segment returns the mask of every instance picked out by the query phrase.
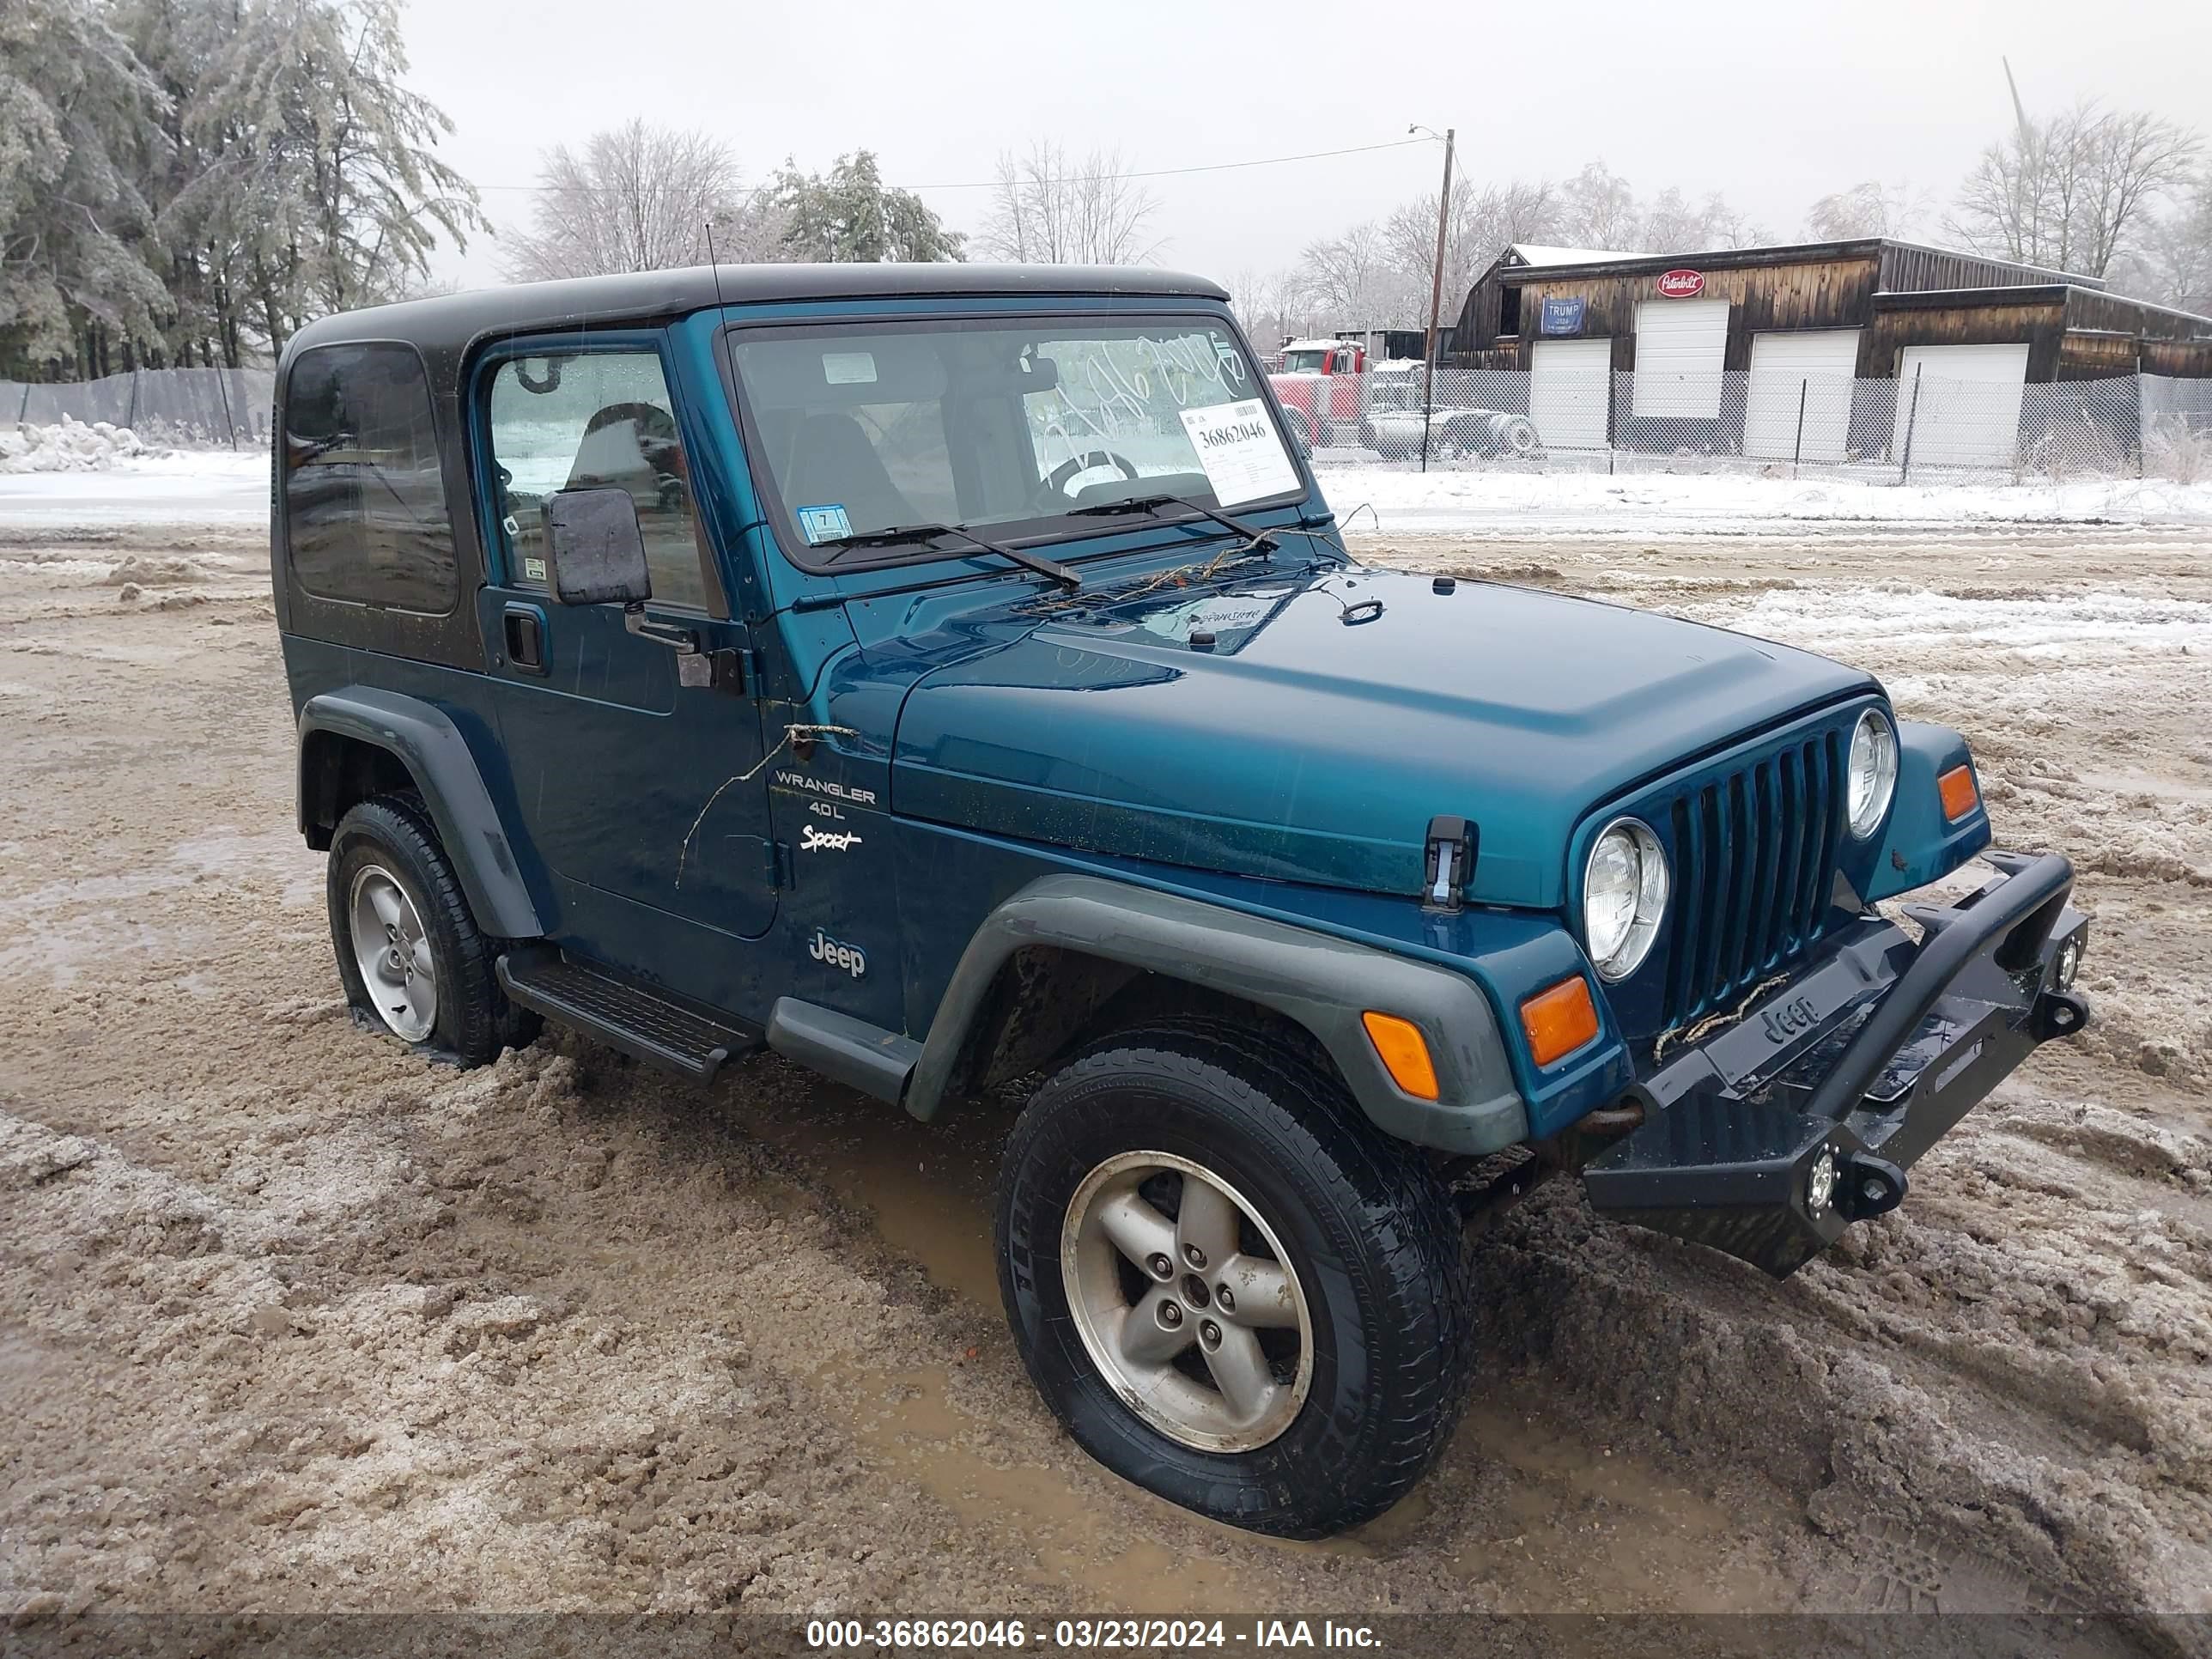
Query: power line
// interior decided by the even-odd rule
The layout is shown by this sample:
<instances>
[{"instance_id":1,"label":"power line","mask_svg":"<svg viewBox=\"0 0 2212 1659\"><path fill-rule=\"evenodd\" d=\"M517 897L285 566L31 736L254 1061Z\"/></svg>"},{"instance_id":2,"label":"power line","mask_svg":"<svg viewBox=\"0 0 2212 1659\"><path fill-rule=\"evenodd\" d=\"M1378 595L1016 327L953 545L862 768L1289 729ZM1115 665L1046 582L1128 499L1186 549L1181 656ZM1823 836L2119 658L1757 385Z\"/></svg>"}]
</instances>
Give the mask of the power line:
<instances>
[{"instance_id":1,"label":"power line","mask_svg":"<svg viewBox=\"0 0 2212 1659\"><path fill-rule=\"evenodd\" d=\"M1227 162L1093 174L1064 174L1046 181L1054 184L1081 182L1091 178L1115 180L1140 179L1255 168L1425 145L1433 141L1420 137L1410 137L1386 143ZM1003 180L995 179L903 185L887 182L884 188L912 191L992 189L1000 187ZM568 193L578 187L570 185L478 183L474 187L480 191L551 191ZM754 187L748 194L755 196L774 186L770 184Z\"/></svg>"}]
</instances>

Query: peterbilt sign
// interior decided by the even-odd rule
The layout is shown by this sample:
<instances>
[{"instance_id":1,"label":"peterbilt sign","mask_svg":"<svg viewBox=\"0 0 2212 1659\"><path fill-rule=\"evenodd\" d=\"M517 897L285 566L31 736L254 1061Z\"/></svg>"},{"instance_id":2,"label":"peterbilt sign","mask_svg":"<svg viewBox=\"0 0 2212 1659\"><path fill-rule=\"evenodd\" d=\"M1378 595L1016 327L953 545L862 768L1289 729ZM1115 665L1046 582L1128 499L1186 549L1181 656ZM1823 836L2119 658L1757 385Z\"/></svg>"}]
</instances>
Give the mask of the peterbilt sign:
<instances>
[{"instance_id":1,"label":"peterbilt sign","mask_svg":"<svg viewBox=\"0 0 2212 1659\"><path fill-rule=\"evenodd\" d=\"M1667 271L1657 278L1656 290L1663 298L1692 298L1702 293L1705 281L1702 273L1692 270L1678 269Z\"/></svg>"}]
</instances>

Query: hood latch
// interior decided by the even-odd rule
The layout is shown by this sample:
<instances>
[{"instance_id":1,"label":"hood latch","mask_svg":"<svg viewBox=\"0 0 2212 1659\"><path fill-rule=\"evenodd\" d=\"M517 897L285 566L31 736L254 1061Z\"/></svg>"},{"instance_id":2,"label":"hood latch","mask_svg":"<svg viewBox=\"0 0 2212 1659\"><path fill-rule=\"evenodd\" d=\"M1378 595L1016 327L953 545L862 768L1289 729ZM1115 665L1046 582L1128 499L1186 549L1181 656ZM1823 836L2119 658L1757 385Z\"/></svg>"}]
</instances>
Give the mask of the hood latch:
<instances>
[{"instance_id":1,"label":"hood latch","mask_svg":"<svg viewBox=\"0 0 2212 1659\"><path fill-rule=\"evenodd\" d=\"M1437 816L1429 822L1425 843L1423 908L1432 911L1456 912L1463 908L1462 891L1472 873L1477 851L1478 829L1474 823L1456 816Z\"/></svg>"}]
</instances>

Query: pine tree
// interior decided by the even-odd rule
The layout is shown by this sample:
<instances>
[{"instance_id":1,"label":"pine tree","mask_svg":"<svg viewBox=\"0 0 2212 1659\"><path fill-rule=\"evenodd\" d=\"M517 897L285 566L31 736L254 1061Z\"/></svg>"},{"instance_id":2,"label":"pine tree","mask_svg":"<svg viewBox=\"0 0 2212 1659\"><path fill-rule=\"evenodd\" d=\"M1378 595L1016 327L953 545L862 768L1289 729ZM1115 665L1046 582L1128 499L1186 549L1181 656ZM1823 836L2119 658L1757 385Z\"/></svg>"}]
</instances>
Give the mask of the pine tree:
<instances>
[{"instance_id":1,"label":"pine tree","mask_svg":"<svg viewBox=\"0 0 2212 1659\"><path fill-rule=\"evenodd\" d=\"M157 342L168 300L161 279L145 257L152 214L140 181L163 153L164 138L157 120L167 100L94 0L13 0L0 9L0 362L11 374L58 370L95 374L134 363L138 348Z\"/></svg>"},{"instance_id":2,"label":"pine tree","mask_svg":"<svg viewBox=\"0 0 2212 1659\"><path fill-rule=\"evenodd\" d=\"M840 157L828 175L802 175L789 161L772 182L772 211L782 221L786 258L829 262L955 261L964 258L964 235L946 230L939 217L913 192L884 185L875 154L861 150Z\"/></svg>"},{"instance_id":3,"label":"pine tree","mask_svg":"<svg viewBox=\"0 0 2212 1659\"><path fill-rule=\"evenodd\" d=\"M396 298L425 276L441 231L465 247L469 231L487 228L474 188L433 152L453 123L434 105L399 84L407 63L393 0L249 0L185 111L181 137L204 161L165 217L171 234L208 247L222 266L223 287L237 310L234 326L275 350L309 317Z\"/></svg>"}]
</instances>

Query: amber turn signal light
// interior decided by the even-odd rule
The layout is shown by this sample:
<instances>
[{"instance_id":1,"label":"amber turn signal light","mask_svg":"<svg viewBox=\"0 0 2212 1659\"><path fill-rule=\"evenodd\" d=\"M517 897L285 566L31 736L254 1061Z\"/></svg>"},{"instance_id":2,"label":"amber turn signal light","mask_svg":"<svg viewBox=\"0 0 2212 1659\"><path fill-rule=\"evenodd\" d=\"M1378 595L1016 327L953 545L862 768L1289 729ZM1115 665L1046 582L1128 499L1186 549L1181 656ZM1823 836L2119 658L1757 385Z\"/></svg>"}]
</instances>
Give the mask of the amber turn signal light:
<instances>
[{"instance_id":1,"label":"amber turn signal light","mask_svg":"<svg viewBox=\"0 0 2212 1659\"><path fill-rule=\"evenodd\" d=\"M1400 1090L1418 1098L1434 1101L1439 1097L1439 1087L1431 1054L1419 1029L1410 1022L1393 1015L1370 1011L1363 1013L1363 1023L1377 1053Z\"/></svg>"},{"instance_id":2,"label":"amber turn signal light","mask_svg":"<svg viewBox=\"0 0 2212 1659\"><path fill-rule=\"evenodd\" d=\"M1579 975L1555 984L1522 1002L1520 1008L1521 1019L1535 1064L1545 1066L1596 1038L1600 1027L1587 981Z\"/></svg>"},{"instance_id":3,"label":"amber turn signal light","mask_svg":"<svg viewBox=\"0 0 2212 1659\"><path fill-rule=\"evenodd\" d=\"M1980 804L1978 786L1971 766L1963 764L1942 774L1938 779L1940 799L1947 821L1955 821L1967 816Z\"/></svg>"}]
</instances>

